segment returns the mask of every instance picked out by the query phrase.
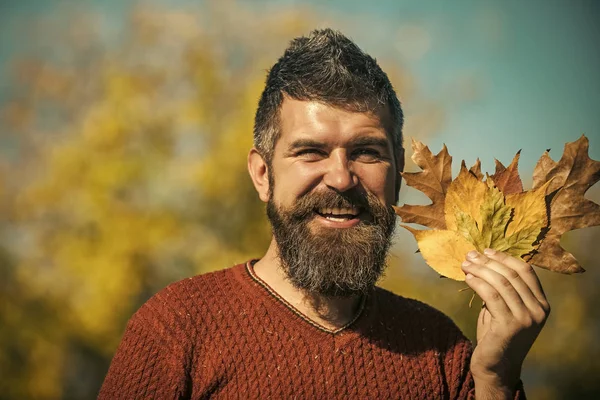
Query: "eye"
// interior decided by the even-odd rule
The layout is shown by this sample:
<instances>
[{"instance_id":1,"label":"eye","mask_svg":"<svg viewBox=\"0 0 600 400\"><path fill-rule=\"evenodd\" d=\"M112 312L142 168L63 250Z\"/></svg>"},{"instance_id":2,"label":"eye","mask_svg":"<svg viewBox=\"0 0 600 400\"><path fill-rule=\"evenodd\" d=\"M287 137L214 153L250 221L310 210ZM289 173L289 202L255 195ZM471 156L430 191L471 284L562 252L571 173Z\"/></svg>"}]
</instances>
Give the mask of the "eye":
<instances>
[{"instance_id":1,"label":"eye","mask_svg":"<svg viewBox=\"0 0 600 400\"><path fill-rule=\"evenodd\" d=\"M314 148L306 148L300 150L296 152L296 156L310 161L319 160L327 156L327 154L322 150Z\"/></svg>"},{"instance_id":2,"label":"eye","mask_svg":"<svg viewBox=\"0 0 600 400\"><path fill-rule=\"evenodd\" d=\"M359 161L370 162L381 160L384 157L380 154L382 153L376 149L370 148L361 148L353 151L353 158L359 160Z\"/></svg>"}]
</instances>

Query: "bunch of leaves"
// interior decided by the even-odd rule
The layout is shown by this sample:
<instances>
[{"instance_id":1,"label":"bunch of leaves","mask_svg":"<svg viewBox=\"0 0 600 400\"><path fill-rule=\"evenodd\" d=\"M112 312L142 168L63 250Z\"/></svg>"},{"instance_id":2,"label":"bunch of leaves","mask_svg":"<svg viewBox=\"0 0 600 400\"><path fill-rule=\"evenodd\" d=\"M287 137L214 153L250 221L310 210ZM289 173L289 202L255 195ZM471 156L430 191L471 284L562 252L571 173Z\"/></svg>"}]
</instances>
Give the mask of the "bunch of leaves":
<instances>
[{"instance_id":1,"label":"bunch of leaves","mask_svg":"<svg viewBox=\"0 0 600 400\"><path fill-rule=\"evenodd\" d=\"M428 265L442 275L457 280L464 280L465 276L461 269L466 253L472 250L482 251L488 247L521 258L533 265L553 271L568 274L585 272L572 254L561 247L560 240L563 233L576 229L600 225L600 206L584 197L585 192L600 179L600 162L590 159L588 155L589 140L583 135L576 142L566 143L562 157L557 163L550 158L548 149L534 167L532 190L525 191L518 170L519 151L507 168L497 160L495 173L484 178L479 160L468 170L463 160L458 176L452 181L451 166L452 158L445 147L435 156L424 143L413 141L413 160L423 171L412 173L401 173L407 184L423 192L433 201L431 205L404 205L394 209L404 222L419 224L432 229L418 230L406 225L401 225L415 236L420 251Z\"/></svg>"}]
</instances>

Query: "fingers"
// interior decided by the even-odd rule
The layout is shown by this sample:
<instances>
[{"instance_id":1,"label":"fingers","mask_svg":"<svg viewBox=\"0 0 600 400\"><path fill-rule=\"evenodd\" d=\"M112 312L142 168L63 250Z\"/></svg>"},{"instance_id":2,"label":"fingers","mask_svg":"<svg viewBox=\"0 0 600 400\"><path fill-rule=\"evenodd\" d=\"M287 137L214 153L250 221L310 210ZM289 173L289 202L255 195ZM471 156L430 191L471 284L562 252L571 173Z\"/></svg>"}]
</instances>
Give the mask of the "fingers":
<instances>
[{"instance_id":1,"label":"fingers","mask_svg":"<svg viewBox=\"0 0 600 400\"><path fill-rule=\"evenodd\" d=\"M486 306L492 317L501 320L509 317L512 313L502 295L496 290L484 279L477 277L470 273L467 273L466 278L466 282L482 299L485 302ZM462 268L466 270L465 267Z\"/></svg>"},{"instance_id":2,"label":"fingers","mask_svg":"<svg viewBox=\"0 0 600 400\"><path fill-rule=\"evenodd\" d=\"M509 317L508 312L519 320L529 322L543 323L549 311L549 307L538 279L527 263L500 252L491 251L487 250L485 255L474 252L469 253L467 260L463 265L463 270L474 277L467 280L467 284L474 289L485 302L488 309L494 318Z\"/></svg>"},{"instance_id":3,"label":"fingers","mask_svg":"<svg viewBox=\"0 0 600 400\"><path fill-rule=\"evenodd\" d=\"M485 256L502 264L518 272L521 278L528 286L539 302L546 302L546 297L538 277L532 266L521 259L509 256L508 254L490 249L486 249L484 252Z\"/></svg>"}]
</instances>

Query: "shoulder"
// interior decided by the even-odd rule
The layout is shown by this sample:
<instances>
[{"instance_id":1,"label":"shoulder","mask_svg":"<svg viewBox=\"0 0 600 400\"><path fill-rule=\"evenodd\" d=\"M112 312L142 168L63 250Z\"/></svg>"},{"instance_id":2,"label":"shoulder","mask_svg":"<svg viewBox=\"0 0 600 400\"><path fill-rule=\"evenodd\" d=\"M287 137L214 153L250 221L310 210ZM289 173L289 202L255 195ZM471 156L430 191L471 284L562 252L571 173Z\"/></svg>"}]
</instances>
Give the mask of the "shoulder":
<instances>
[{"instance_id":1,"label":"shoulder","mask_svg":"<svg viewBox=\"0 0 600 400\"><path fill-rule=\"evenodd\" d=\"M229 268L192 277L170 284L154 295L141 306L131 318L130 324L137 323L149 325L160 332L168 333L182 329L191 330L196 330L199 322L203 321L212 310L221 306L233 292L231 285L232 277L236 270L245 267L241 264Z\"/></svg>"},{"instance_id":2,"label":"shoulder","mask_svg":"<svg viewBox=\"0 0 600 400\"><path fill-rule=\"evenodd\" d=\"M393 313L397 315L398 313L412 315L416 314L423 319L429 319L443 323L453 323L449 317L437 309L425 303L418 300L404 297L387 290L380 287L376 287L373 294L382 312L387 313Z\"/></svg>"},{"instance_id":3,"label":"shoulder","mask_svg":"<svg viewBox=\"0 0 600 400\"><path fill-rule=\"evenodd\" d=\"M376 287L373 294L377 308L378 317L392 328L411 332L416 335L423 336L432 337L436 340L467 341L460 329L451 318L439 310L425 303L415 299L406 298L379 287Z\"/></svg>"}]
</instances>

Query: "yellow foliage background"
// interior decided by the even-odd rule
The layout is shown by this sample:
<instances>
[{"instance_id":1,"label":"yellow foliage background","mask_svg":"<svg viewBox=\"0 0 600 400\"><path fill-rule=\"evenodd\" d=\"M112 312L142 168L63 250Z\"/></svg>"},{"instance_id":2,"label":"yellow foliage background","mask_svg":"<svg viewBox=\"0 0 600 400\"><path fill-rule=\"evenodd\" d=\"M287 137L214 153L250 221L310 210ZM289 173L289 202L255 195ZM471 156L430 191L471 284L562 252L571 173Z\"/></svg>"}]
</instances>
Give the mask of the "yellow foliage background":
<instances>
[{"instance_id":1,"label":"yellow foliage background","mask_svg":"<svg viewBox=\"0 0 600 400\"><path fill-rule=\"evenodd\" d=\"M262 206L246 173L246 155L252 143L253 116L267 71L291 38L327 24L343 29L356 22L347 16L325 17L309 7L281 6L268 14L232 1L205 3L201 9L163 8L142 3L132 8L122 37L105 39L93 13L65 8L59 17L34 19L24 30L32 43L51 39L55 51L24 52L11 58L10 85L2 101L0 179L0 399L94 399L129 317L142 303L168 283L193 275L227 267L262 254L271 236ZM551 318L527 360L523 376L532 398L568 398L578 386L583 394L599 394L599 309L596 288L600 278L595 267L600 230L594 229L573 236L568 244L588 270L585 276L568 277L539 272L554 308ZM419 298L447 312L472 339L478 309L467 309L469 295L458 294L459 284L439 280L414 253L416 245L411 237L399 232L383 285L405 296ZM408 109L405 136L425 141L440 130L448 107L442 99L423 98L413 74L392 60L378 57ZM460 96L452 101L468 101Z\"/></svg>"}]
</instances>

